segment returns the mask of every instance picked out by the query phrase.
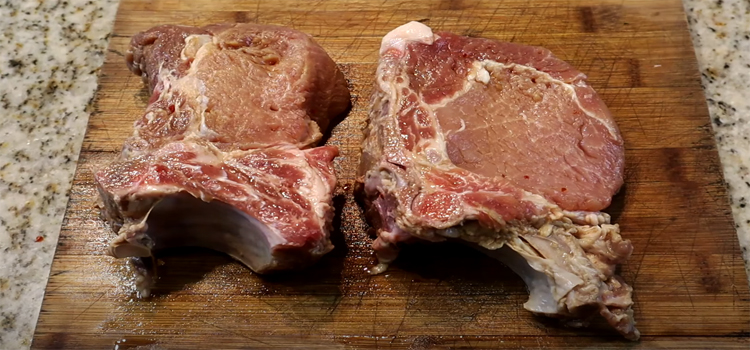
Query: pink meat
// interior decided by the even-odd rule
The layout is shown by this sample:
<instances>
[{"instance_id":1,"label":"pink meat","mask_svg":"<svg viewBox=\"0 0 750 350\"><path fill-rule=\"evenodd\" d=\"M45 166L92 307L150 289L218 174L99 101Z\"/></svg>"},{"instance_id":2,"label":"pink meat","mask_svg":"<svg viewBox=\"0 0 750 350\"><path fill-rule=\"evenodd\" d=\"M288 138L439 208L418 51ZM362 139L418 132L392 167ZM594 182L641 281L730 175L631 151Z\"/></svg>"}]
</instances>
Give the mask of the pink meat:
<instances>
[{"instance_id":1,"label":"pink meat","mask_svg":"<svg viewBox=\"0 0 750 350\"><path fill-rule=\"evenodd\" d=\"M127 57L129 67L136 74L142 75L153 91L152 101L143 117L136 122L134 135L126 144L126 150L130 152L157 148L166 143L183 139L190 134L197 134L225 150L254 148L285 143L306 147L315 144L330 127L334 118L342 114L349 107L349 92L343 75L327 54L309 35L284 27L249 24L226 24L199 28L179 26L159 26L133 36L130 53Z\"/></svg>"},{"instance_id":2,"label":"pink meat","mask_svg":"<svg viewBox=\"0 0 750 350\"><path fill-rule=\"evenodd\" d=\"M200 246L224 252L259 273L307 266L332 249L329 237L333 213L332 196L336 181L331 162L338 152L335 147L312 148L349 106L349 92L343 75L325 51L306 34L285 27L251 24L219 24L201 28L167 25L156 27L133 36L127 62L134 73L142 76L152 92L151 100L143 116L135 122L133 135L126 141L120 158L95 174L97 186L104 203L105 215L118 235L110 244L109 253L116 257L136 257L145 262L163 249L186 246ZM141 291L147 294L153 280L148 275L138 283Z\"/></svg>"},{"instance_id":3,"label":"pink meat","mask_svg":"<svg viewBox=\"0 0 750 350\"><path fill-rule=\"evenodd\" d=\"M599 314L629 340L640 337L633 320L631 288L615 275L616 266L627 261L633 246L620 236L619 228L603 210L621 186L624 162L623 142L613 117L580 72L555 57L546 49L460 36L443 32L435 34L427 27L413 21L384 36L359 174L369 219L379 235L373 245L381 264L374 271L383 271L397 256L400 244L420 240L435 242L449 240L466 243L506 263L523 278L532 294L524 307L535 313L568 319L577 326Z\"/></svg>"},{"instance_id":4,"label":"pink meat","mask_svg":"<svg viewBox=\"0 0 750 350\"><path fill-rule=\"evenodd\" d=\"M432 45L412 45L404 63L410 91L422 98L422 104L403 116L403 134L412 135L418 131L421 122L418 114L429 108L437 117L442 133L447 137L446 148L451 161L457 166L488 177L503 177L517 187L543 196L566 210L598 211L608 207L612 197L623 184L623 141L608 109L585 80L586 76L545 49L477 38L466 38L441 31ZM498 63L486 68L494 84L472 83L468 91L462 91L473 62L488 60ZM552 168L538 164L556 164Z\"/></svg>"}]
</instances>

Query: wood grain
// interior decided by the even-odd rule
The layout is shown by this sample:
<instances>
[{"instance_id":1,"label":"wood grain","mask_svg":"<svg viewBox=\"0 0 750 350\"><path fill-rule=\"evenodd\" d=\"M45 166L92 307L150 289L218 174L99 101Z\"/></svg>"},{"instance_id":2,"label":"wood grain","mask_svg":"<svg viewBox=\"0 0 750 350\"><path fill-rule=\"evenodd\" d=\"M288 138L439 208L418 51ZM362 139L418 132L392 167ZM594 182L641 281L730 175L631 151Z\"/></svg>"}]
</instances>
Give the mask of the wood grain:
<instances>
[{"instance_id":1,"label":"wood grain","mask_svg":"<svg viewBox=\"0 0 750 350\"><path fill-rule=\"evenodd\" d=\"M153 344L169 349L284 349L294 347L328 349L382 348L405 349L450 348L598 348L747 349L750 344L750 295L730 212L692 46L679 0L581 1L381 1L232 1L124 0L120 7L82 153L33 345L35 349L90 348L131 348ZM442 244L408 246L393 267L384 275L370 276L364 270L374 263L366 225L351 192L381 35L409 20L421 20L435 29L546 47L584 71L613 112L626 140L627 183L608 210L636 248L631 260L621 268L623 277L635 287L635 313L643 338L640 343L626 342L600 323L586 329L568 329L551 320L533 316L521 308L528 295L522 281L502 265L468 249ZM139 77L129 74L122 58L132 34L163 22L199 25L222 21L259 22L290 26L311 33L341 66L353 88L354 106L348 117L335 129L329 142L342 149L336 165L340 183L336 196L335 250L309 270L260 278L221 254L200 250L183 250L162 258L161 275L153 299L137 300L127 263L103 255L108 240L113 236L99 219L92 173L112 159L145 105L148 97Z\"/></svg>"}]
</instances>

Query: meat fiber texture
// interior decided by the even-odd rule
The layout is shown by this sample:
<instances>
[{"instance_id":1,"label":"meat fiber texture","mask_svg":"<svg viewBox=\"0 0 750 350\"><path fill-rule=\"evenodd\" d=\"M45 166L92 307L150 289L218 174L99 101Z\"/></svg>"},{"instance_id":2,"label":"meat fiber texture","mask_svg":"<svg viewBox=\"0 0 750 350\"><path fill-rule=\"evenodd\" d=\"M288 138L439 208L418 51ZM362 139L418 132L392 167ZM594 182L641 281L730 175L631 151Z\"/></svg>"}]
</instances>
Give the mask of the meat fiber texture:
<instances>
[{"instance_id":1,"label":"meat fiber texture","mask_svg":"<svg viewBox=\"0 0 750 350\"><path fill-rule=\"evenodd\" d=\"M94 175L104 206L104 213L118 235L110 244L109 254L119 258L132 257L143 258L138 266L155 266L149 262L156 252L169 248L188 246L206 247L226 253L259 273L307 266L332 249L329 234L333 214L332 193L336 183L332 162L339 150L329 146L313 148L339 115L349 108L350 96L346 80L326 52L306 34L285 27L251 24L219 24L201 28L171 25L159 26L133 36L127 58L128 67L148 84L152 95L144 115L135 122L133 135L126 141L120 158ZM147 294L155 276L145 269L146 277L138 279L140 292Z\"/></svg>"},{"instance_id":2,"label":"meat fiber texture","mask_svg":"<svg viewBox=\"0 0 750 350\"><path fill-rule=\"evenodd\" d=\"M419 241L439 242L448 240L465 243L504 262L524 279L531 294L524 307L534 313L566 319L570 325L584 325L597 313L629 340L640 338L633 319L631 289L615 272L616 266L628 260L633 246L621 237L620 230L603 211L623 183L624 154L623 139L607 107L586 82L586 76L543 48L458 36L447 32L434 33L425 25L413 21L392 31L383 38L359 174L369 220L378 233L373 245L380 263L375 272L382 271L396 258L400 243Z\"/></svg>"}]
</instances>

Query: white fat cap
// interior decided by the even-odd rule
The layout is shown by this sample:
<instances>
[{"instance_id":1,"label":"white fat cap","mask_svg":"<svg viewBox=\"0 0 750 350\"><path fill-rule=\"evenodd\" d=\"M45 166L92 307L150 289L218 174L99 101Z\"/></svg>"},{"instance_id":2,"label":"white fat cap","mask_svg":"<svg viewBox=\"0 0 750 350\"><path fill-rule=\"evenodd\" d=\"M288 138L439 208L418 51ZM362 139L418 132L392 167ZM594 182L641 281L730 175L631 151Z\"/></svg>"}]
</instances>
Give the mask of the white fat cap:
<instances>
[{"instance_id":1,"label":"white fat cap","mask_svg":"<svg viewBox=\"0 0 750 350\"><path fill-rule=\"evenodd\" d=\"M184 61L190 59L194 59L197 55L201 47L208 43L212 42L213 36L204 34L200 34L198 35L190 35L186 37L184 41L185 45L181 51L180 58Z\"/></svg>"},{"instance_id":2,"label":"white fat cap","mask_svg":"<svg viewBox=\"0 0 750 350\"><path fill-rule=\"evenodd\" d=\"M431 28L419 22L411 21L394 29L383 37L380 50L381 55L390 48L394 48L400 51L404 51L407 43L412 42L421 42L429 45L433 43L434 37Z\"/></svg>"}]
</instances>

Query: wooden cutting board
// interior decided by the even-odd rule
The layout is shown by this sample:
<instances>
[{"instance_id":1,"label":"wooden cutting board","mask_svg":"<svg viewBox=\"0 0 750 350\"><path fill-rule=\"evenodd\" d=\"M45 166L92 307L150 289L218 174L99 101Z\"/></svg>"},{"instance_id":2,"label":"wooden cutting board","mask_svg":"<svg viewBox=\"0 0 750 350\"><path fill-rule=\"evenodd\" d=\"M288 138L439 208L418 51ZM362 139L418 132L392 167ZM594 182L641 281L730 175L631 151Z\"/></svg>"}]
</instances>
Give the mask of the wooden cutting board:
<instances>
[{"instance_id":1,"label":"wooden cutting board","mask_svg":"<svg viewBox=\"0 0 750 350\"><path fill-rule=\"evenodd\" d=\"M316 1L124 0L121 4L74 183L33 345L36 349L123 349L152 344L168 349L392 348L396 349L471 348L743 348L750 346L750 297L698 71L680 0L584 1ZM635 248L632 258L622 268L622 275L635 289L635 315L643 337L640 343L627 342L599 323L587 329L568 329L549 319L532 316L521 307L528 295L522 281L503 265L469 249L447 244L409 246L387 273L373 277L364 270L374 263L366 226L352 193L361 137L381 36L408 20L418 20L440 30L546 47L584 72L612 110L626 140L627 181L609 210ZM336 162L340 185L336 193L335 250L308 270L261 278L224 255L194 249L162 258L161 278L151 299L137 300L128 265L103 254L112 234L99 219L92 173L113 158L145 106L148 96L141 80L126 69L123 56L132 35L160 23L199 25L227 21L272 23L289 26L312 34L341 66L353 89L354 105L347 119L337 126L329 142L340 147L342 156Z\"/></svg>"}]
</instances>

